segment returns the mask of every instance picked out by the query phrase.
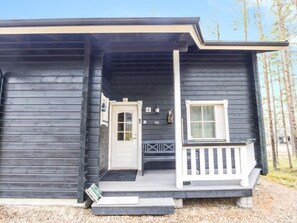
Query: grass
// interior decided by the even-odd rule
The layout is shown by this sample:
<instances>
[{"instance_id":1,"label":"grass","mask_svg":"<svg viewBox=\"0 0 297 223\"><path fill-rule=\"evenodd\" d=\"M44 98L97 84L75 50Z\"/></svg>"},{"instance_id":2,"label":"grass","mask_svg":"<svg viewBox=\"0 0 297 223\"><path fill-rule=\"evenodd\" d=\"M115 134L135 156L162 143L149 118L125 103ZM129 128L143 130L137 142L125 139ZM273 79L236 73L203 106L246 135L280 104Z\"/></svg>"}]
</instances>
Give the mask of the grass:
<instances>
[{"instance_id":1,"label":"grass","mask_svg":"<svg viewBox=\"0 0 297 223\"><path fill-rule=\"evenodd\" d=\"M273 169L272 161L271 157L268 161L269 172L267 176L267 178L271 180L279 183L283 185L297 189L297 160L296 158L292 158L292 162L293 168L291 169L290 170L289 165L287 157L283 156L285 157L280 156L278 162L278 169L276 170Z\"/></svg>"}]
</instances>

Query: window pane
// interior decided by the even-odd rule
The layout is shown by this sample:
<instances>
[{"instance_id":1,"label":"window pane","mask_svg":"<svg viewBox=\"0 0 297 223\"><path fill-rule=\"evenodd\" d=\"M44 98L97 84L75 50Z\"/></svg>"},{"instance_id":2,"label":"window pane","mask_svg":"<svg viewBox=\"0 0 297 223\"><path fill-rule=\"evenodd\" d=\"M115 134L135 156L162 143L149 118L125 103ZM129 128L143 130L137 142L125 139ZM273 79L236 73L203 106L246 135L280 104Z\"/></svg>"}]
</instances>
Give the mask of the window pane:
<instances>
[{"instance_id":1,"label":"window pane","mask_svg":"<svg viewBox=\"0 0 297 223\"><path fill-rule=\"evenodd\" d=\"M215 138L215 124L214 122L210 122L208 123L204 123L204 138Z\"/></svg>"},{"instance_id":2,"label":"window pane","mask_svg":"<svg viewBox=\"0 0 297 223\"><path fill-rule=\"evenodd\" d=\"M125 141L130 141L132 138L132 132L126 132L125 135Z\"/></svg>"},{"instance_id":3,"label":"window pane","mask_svg":"<svg viewBox=\"0 0 297 223\"><path fill-rule=\"evenodd\" d=\"M126 115L126 122L132 122L132 113L125 113Z\"/></svg>"},{"instance_id":4,"label":"window pane","mask_svg":"<svg viewBox=\"0 0 297 223\"><path fill-rule=\"evenodd\" d=\"M118 126L118 131L124 131L124 124L123 123L119 123Z\"/></svg>"},{"instance_id":5,"label":"window pane","mask_svg":"<svg viewBox=\"0 0 297 223\"><path fill-rule=\"evenodd\" d=\"M191 121L200 121L202 120L201 117L202 116L201 111L201 106L192 106L190 109L190 113Z\"/></svg>"},{"instance_id":6,"label":"window pane","mask_svg":"<svg viewBox=\"0 0 297 223\"><path fill-rule=\"evenodd\" d=\"M214 121L214 106L203 106L203 120L206 121Z\"/></svg>"},{"instance_id":7,"label":"window pane","mask_svg":"<svg viewBox=\"0 0 297 223\"><path fill-rule=\"evenodd\" d=\"M118 116L118 122L124 122L124 113L119 113Z\"/></svg>"},{"instance_id":8,"label":"window pane","mask_svg":"<svg viewBox=\"0 0 297 223\"><path fill-rule=\"evenodd\" d=\"M132 131L132 123L126 123L125 126L125 131Z\"/></svg>"},{"instance_id":9,"label":"window pane","mask_svg":"<svg viewBox=\"0 0 297 223\"><path fill-rule=\"evenodd\" d=\"M203 138L202 131L202 123L191 123L191 133L193 138Z\"/></svg>"},{"instance_id":10,"label":"window pane","mask_svg":"<svg viewBox=\"0 0 297 223\"><path fill-rule=\"evenodd\" d=\"M117 136L117 140L119 141L123 141L124 139L124 133L122 132L120 133L118 133Z\"/></svg>"}]
</instances>

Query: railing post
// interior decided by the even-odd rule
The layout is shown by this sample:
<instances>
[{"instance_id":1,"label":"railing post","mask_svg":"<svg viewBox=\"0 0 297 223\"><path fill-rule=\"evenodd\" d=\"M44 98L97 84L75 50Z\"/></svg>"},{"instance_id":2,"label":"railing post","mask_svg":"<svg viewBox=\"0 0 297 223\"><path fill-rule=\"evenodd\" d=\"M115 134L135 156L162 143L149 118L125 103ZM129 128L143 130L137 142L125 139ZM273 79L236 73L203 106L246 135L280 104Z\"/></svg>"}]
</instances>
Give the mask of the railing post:
<instances>
[{"instance_id":1,"label":"railing post","mask_svg":"<svg viewBox=\"0 0 297 223\"><path fill-rule=\"evenodd\" d=\"M241 169L241 173L242 179L240 183L242 185L240 186L247 187L249 186L248 169L247 156L247 146L241 146L240 149L240 153Z\"/></svg>"},{"instance_id":2,"label":"railing post","mask_svg":"<svg viewBox=\"0 0 297 223\"><path fill-rule=\"evenodd\" d=\"M182 160L183 170L182 168L183 177L188 175L188 168L187 164L188 166L187 159L187 151L188 151L187 149L183 149L182 154Z\"/></svg>"}]
</instances>

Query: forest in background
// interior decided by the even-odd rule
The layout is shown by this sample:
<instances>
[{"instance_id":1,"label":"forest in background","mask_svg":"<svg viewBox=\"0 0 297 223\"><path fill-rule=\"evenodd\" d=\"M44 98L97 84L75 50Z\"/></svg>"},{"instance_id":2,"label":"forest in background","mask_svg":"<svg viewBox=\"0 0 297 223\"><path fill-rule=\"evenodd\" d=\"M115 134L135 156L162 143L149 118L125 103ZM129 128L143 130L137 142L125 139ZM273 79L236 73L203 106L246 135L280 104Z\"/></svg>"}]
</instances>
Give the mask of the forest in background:
<instances>
[{"instance_id":1,"label":"forest in background","mask_svg":"<svg viewBox=\"0 0 297 223\"><path fill-rule=\"evenodd\" d=\"M280 166L279 159L280 155L285 155L280 150L280 146L285 146L286 164L292 170L294 162L297 158L297 122L296 118L297 104L296 88L297 72L297 0L233 0L241 11L241 18L234 18L234 30L241 32L245 41L249 41L249 33L252 26L258 31L258 41L288 41L291 46L279 52L262 53L258 54L258 68L260 77L263 108L267 148L268 152L272 157L272 165L275 170ZM221 41L220 24L218 19L214 19L208 26L212 37ZM267 26L266 20L269 15L274 21Z\"/></svg>"}]
</instances>

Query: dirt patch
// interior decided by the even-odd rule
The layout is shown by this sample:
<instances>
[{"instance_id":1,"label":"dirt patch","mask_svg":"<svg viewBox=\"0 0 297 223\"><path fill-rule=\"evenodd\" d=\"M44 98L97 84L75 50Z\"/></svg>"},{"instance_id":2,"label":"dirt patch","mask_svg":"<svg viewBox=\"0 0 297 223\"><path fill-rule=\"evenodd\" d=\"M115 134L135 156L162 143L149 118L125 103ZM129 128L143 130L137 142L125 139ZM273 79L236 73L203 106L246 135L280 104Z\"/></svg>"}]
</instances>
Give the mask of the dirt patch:
<instances>
[{"instance_id":1,"label":"dirt patch","mask_svg":"<svg viewBox=\"0 0 297 223\"><path fill-rule=\"evenodd\" d=\"M41 207L35 206L0 206L0 222L11 223L38 223L42 222L61 223L106 223L113 222L111 223L131 222L136 223L165 222L172 223L187 222L191 223L198 222L224 222L228 223L233 222L297 222L297 190L295 189L286 187L270 181L265 178L261 178L254 197L254 207L251 209L246 209L238 208L235 203L236 199L232 198L226 199L190 199L184 200L184 208L175 210L175 214L166 216L139 216L135 217L127 216L108 216L104 217L92 215L91 210L86 210L81 208L69 207L53 207L45 206Z\"/></svg>"}]
</instances>

